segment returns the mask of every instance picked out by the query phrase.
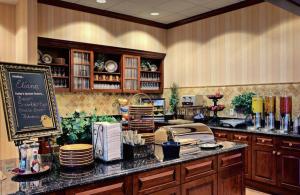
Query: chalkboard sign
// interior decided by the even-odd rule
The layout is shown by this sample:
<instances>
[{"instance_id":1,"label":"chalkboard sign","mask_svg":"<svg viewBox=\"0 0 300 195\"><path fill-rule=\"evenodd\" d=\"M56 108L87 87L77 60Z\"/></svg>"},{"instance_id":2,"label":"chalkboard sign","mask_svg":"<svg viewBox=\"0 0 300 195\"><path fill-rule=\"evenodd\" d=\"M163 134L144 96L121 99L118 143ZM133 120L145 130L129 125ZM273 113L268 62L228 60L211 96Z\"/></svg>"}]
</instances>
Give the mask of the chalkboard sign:
<instances>
[{"instance_id":1,"label":"chalkboard sign","mask_svg":"<svg viewBox=\"0 0 300 195\"><path fill-rule=\"evenodd\" d=\"M14 141L37 137L41 137L53 135L62 133L58 120L53 84L50 71L50 67L44 66L13 64L0 64L1 82L1 91L6 119L9 141L14 140Z\"/></svg>"}]
</instances>

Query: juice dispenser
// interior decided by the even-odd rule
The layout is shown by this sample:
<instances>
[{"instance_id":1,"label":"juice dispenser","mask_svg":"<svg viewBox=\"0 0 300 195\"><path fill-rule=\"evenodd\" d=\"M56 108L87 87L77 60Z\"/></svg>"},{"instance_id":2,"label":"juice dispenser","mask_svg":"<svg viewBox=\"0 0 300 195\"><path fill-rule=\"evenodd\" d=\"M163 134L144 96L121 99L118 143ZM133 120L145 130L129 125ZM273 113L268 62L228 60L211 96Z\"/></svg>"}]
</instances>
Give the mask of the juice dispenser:
<instances>
[{"instance_id":1,"label":"juice dispenser","mask_svg":"<svg viewBox=\"0 0 300 195\"><path fill-rule=\"evenodd\" d=\"M290 130L292 116L292 97L290 96L284 96L280 97L280 129L286 132Z\"/></svg>"},{"instance_id":2,"label":"juice dispenser","mask_svg":"<svg viewBox=\"0 0 300 195\"><path fill-rule=\"evenodd\" d=\"M276 97L274 96L266 96L265 99L264 103L265 113L265 128L269 130L275 129L275 120L276 104Z\"/></svg>"},{"instance_id":3,"label":"juice dispenser","mask_svg":"<svg viewBox=\"0 0 300 195\"><path fill-rule=\"evenodd\" d=\"M256 129L260 129L262 126L262 122L260 121L262 121L263 105L263 98L259 96L256 96L252 97L252 110L254 114L254 124Z\"/></svg>"}]
</instances>

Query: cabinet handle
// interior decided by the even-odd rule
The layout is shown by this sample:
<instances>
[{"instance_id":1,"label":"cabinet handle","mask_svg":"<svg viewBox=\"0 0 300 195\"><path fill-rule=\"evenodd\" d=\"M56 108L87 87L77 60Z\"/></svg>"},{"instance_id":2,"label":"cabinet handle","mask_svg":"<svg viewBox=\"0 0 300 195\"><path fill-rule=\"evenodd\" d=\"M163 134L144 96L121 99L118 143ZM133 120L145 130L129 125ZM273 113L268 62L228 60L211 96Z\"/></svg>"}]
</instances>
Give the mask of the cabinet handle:
<instances>
[{"instance_id":1,"label":"cabinet handle","mask_svg":"<svg viewBox=\"0 0 300 195\"><path fill-rule=\"evenodd\" d=\"M278 157L280 154L281 156L281 152L277 152Z\"/></svg>"},{"instance_id":2,"label":"cabinet handle","mask_svg":"<svg viewBox=\"0 0 300 195\"><path fill-rule=\"evenodd\" d=\"M291 143L289 143L290 148L292 146L294 145Z\"/></svg>"},{"instance_id":3,"label":"cabinet handle","mask_svg":"<svg viewBox=\"0 0 300 195\"><path fill-rule=\"evenodd\" d=\"M274 156L276 153L276 151L271 152L273 153Z\"/></svg>"},{"instance_id":4,"label":"cabinet handle","mask_svg":"<svg viewBox=\"0 0 300 195\"><path fill-rule=\"evenodd\" d=\"M238 139L241 140L241 136L239 136Z\"/></svg>"},{"instance_id":5,"label":"cabinet handle","mask_svg":"<svg viewBox=\"0 0 300 195\"><path fill-rule=\"evenodd\" d=\"M262 143L266 142L264 141L266 140L262 139Z\"/></svg>"}]
</instances>

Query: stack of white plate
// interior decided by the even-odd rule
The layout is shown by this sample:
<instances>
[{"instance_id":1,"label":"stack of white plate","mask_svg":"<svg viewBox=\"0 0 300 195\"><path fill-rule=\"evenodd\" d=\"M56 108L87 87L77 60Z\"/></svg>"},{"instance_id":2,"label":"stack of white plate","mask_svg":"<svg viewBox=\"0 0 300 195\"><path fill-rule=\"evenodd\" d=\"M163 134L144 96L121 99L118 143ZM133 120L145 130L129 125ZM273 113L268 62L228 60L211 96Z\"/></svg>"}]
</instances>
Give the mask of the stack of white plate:
<instances>
[{"instance_id":1,"label":"stack of white plate","mask_svg":"<svg viewBox=\"0 0 300 195\"><path fill-rule=\"evenodd\" d=\"M59 155L60 163L62 166L69 167L86 166L91 164L94 162L93 153L93 149L92 145L86 144L73 144L71 145L67 145L60 147L60 151Z\"/></svg>"}]
</instances>

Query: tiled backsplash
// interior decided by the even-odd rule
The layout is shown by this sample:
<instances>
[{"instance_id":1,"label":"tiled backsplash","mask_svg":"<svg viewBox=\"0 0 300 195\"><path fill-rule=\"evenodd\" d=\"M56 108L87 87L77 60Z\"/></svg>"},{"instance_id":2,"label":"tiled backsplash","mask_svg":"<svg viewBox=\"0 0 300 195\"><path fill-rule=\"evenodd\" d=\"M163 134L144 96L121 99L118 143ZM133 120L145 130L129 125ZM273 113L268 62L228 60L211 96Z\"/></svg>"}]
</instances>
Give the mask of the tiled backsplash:
<instances>
[{"instance_id":1,"label":"tiled backsplash","mask_svg":"<svg viewBox=\"0 0 300 195\"><path fill-rule=\"evenodd\" d=\"M124 98L129 99L133 96L129 94L124 94L102 93L57 93L56 96L57 103L60 116L65 117L69 114L70 114L77 110L78 111L83 111L87 113L92 113L96 108L96 114L99 115L115 115L119 114L119 108L118 99L120 98Z\"/></svg>"},{"instance_id":2,"label":"tiled backsplash","mask_svg":"<svg viewBox=\"0 0 300 195\"><path fill-rule=\"evenodd\" d=\"M179 88L178 93L179 91L179 98L183 95L204 95L215 94L215 92L220 91L221 94L224 94L224 98L219 101L220 104L223 104L227 107L217 115L225 117L227 116L230 117L230 108L232 108L231 103L232 99L236 96L244 92L251 91L262 96L269 95L271 91L273 95L278 96L285 94L292 96L293 106L293 116L299 115L300 111L300 83L296 83L292 84L281 84L259 85L235 86L213 87L207 87ZM165 89L163 96L167 99L166 105L169 105L170 89ZM277 118L279 115L279 97L276 100L277 114ZM205 97L206 103L208 105L212 105L212 101ZM236 117L236 115L233 116Z\"/></svg>"},{"instance_id":3,"label":"tiled backsplash","mask_svg":"<svg viewBox=\"0 0 300 195\"><path fill-rule=\"evenodd\" d=\"M251 91L256 93L260 95L268 95L271 91L274 95L279 97L280 95L285 93L293 97L293 117L300 113L300 83L296 83L294 84L282 84L260 85L236 86L212 87L179 88L179 98L183 95L204 95L213 94L217 91L224 95L223 99L219 100L220 104L224 104L226 107L223 111L219 113L219 116L230 116L231 101L233 97L247 91ZM132 95L123 94L95 93L60 93L56 95L59 112L62 117L67 116L67 114L72 113L76 110L83 111L90 113L96 108L99 115L114 115L119 114L119 107L117 101L120 98L130 98ZM167 108L169 104L170 89L164 89L164 94L162 96L166 98L166 102ZM208 100L205 96L206 104L208 105L212 105L212 101ZM279 105L279 101L277 98L277 114L278 116Z\"/></svg>"}]
</instances>

